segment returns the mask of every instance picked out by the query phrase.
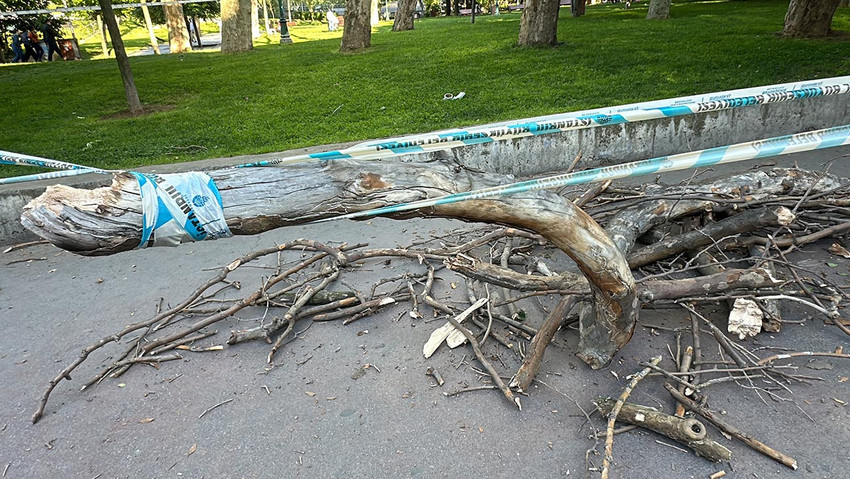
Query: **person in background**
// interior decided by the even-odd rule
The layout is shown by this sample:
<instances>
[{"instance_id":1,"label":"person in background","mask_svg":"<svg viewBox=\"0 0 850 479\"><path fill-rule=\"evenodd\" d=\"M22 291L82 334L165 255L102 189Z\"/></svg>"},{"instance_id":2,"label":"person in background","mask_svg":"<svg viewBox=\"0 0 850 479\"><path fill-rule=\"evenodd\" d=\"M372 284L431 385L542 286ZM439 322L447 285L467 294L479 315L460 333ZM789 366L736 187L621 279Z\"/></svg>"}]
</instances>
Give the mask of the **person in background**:
<instances>
[{"instance_id":1,"label":"person in background","mask_svg":"<svg viewBox=\"0 0 850 479\"><path fill-rule=\"evenodd\" d=\"M48 48L48 55L47 57L48 61L53 61L53 56L54 52L59 55L59 59L64 59L61 54L61 51L57 43L57 31L53 26L51 20L47 20L41 28L42 37Z\"/></svg>"},{"instance_id":2,"label":"person in background","mask_svg":"<svg viewBox=\"0 0 850 479\"><path fill-rule=\"evenodd\" d=\"M32 45L33 50L35 54L36 61L41 62L44 57L44 50L41 46L41 42L36 31L31 25L27 32L27 35Z\"/></svg>"},{"instance_id":3,"label":"person in background","mask_svg":"<svg viewBox=\"0 0 850 479\"><path fill-rule=\"evenodd\" d=\"M35 51L33 47L33 43L29 37L27 31L19 31L18 35L22 44L24 48L24 54L21 62L27 62L31 57L37 62L40 60Z\"/></svg>"},{"instance_id":4,"label":"person in background","mask_svg":"<svg viewBox=\"0 0 850 479\"><path fill-rule=\"evenodd\" d=\"M22 32L18 29L12 36L11 46L12 50L15 55L11 61L12 63L16 63L23 60L24 55L20 35Z\"/></svg>"}]
</instances>

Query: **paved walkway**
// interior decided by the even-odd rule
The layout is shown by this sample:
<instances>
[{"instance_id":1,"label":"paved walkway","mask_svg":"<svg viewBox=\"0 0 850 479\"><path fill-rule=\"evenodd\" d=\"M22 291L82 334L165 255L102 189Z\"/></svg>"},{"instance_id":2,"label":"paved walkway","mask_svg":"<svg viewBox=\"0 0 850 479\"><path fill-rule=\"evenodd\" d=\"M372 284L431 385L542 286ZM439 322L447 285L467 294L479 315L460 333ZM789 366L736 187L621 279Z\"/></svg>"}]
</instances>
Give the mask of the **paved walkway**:
<instances>
[{"instance_id":1,"label":"paved walkway","mask_svg":"<svg viewBox=\"0 0 850 479\"><path fill-rule=\"evenodd\" d=\"M642 327L608 370L592 371L574 356L577 332L560 332L549 349L537 384L523 400L523 411L516 411L495 391L477 391L446 398L442 393L481 383L469 350L439 351L429 360L422 358L421 347L439 322L428 323L405 314L411 305L401 304L352 324L317 323L280 351L278 367L266 370L267 343L255 342L204 353L182 352L184 360L165 363L158 369L142 366L81 393L79 387L125 345L94 354L76 374L56 387L41 424L31 425L29 419L46 384L89 343L154 313L158 303L176 304L218 267L248 252L301 236L326 241L370 242L374 247L405 245L418 238L437 236L466 224L442 220L376 220L283 228L262 234L170 248L138 250L107 257L81 257L44 245L0 255L0 403L0 465L8 479L46 477L309 477L324 478L479 477L583 477L590 427L575 402L587 409L596 396L617 396L641 362L676 345L673 333ZM726 419L776 448L799 459L800 471L794 472L711 430L711 436L733 450L732 464L714 464L658 442L669 440L640 431L616 436L614 478L705 478L719 469L740 478L841 478L850 460L850 381L850 363L828 358L807 369L808 359L793 360L803 374L822 376L825 381L792 385L791 401L762 401L755 393L727 383L711 389L712 406L728 411ZM803 325L788 323L779 334L761 335L747 346L829 351L848 341L842 332L814 317ZM811 246L791 257L843 284L850 261L824 254L827 242ZM367 292L375 279L423 269L416 262L366 263L348 276L353 286ZM647 378L631 396L635 402L673 410L660 378ZM641 323L673 328L691 324L679 311L642 311ZM229 330L255 324L264 312L259 308L218 326L219 336L200 345L223 344ZM244 291L257 286L277 262L270 257L254 267L237 270ZM510 375L521 359L514 353L489 341L485 348L503 374ZM463 281L446 271L436 294L460 299ZM441 372L447 383L440 389L424 372L429 365ZM802 320L812 314L791 305L786 320ZM543 314L529 302L529 324L539 325ZM567 267L568 261L555 255L551 268ZM837 174L849 174L847 163L834 166ZM602 420L594 414L591 426L604 429ZM231 401L198 418L206 409L227 400Z\"/></svg>"},{"instance_id":2,"label":"paved walkway","mask_svg":"<svg viewBox=\"0 0 850 479\"><path fill-rule=\"evenodd\" d=\"M200 49L206 50L210 49L214 50L220 48L221 40L221 34L219 33L201 34L201 42L202 46ZM153 48L149 46L140 50L132 52L127 56L145 56L154 54ZM170 53L170 47L167 41L159 44L159 50L161 54L166 54ZM196 50L198 48L193 46Z\"/></svg>"}]
</instances>

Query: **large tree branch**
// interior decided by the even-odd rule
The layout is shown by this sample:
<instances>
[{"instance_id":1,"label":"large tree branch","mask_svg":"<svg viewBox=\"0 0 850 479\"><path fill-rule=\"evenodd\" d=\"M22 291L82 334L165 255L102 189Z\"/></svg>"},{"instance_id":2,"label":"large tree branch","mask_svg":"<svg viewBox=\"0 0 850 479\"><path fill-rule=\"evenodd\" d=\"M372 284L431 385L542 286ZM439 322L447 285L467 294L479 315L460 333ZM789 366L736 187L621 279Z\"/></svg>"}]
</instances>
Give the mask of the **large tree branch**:
<instances>
[{"instance_id":1,"label":"large tree branch","mask_svg":"<svg viewBox=\"0 0 850 479\"><path fill-rule=\"evenodd\" d=\"M373 161L336 160L332 162L308 163L285 168L229 169L208 172L220 190L225 218L233 234L254 234L282 226L300 224L349 212L497 185L506 181L504 176L459 170L444 161L426 164ZM435 216L504 224L529 229L542 235L572 258L587 279L594 298L595 313L592 321L582 323L579 356L594 368L602 368L631 337L638 314L638 302L634 280L623 255L596 222L569 201L547 190L488 200L477 200L438 206L428 210L394 217ZM142 209L138 181L130 174L118 174L111 186L89 191L60 186L52 187L25 207L21 222L31 230L60 247L83 255L105 255L133 249L140 243L142 232Z\"/></svg>"}]
</instances>

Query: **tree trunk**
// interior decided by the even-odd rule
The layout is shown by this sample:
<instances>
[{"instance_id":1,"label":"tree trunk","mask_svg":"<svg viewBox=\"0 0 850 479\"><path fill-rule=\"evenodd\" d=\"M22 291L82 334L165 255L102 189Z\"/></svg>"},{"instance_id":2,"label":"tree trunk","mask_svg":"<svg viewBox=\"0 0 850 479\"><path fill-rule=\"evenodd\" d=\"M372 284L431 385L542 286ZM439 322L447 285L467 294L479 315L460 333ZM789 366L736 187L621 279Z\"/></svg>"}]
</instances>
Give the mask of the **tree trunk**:
<instances>
[{"instance_id":1,"label":"tree trunk","mask_svg":"<svg viewBox=\"0 0 850 479\"><path fill-rule=\"evenodd\" d=\"M150 44L152 48L155 55L159 55L161 54L155 34L150 14L148 7L144 4L147 0L141 0L142 5L141 7L145 22L149 35L150 40Z\"/></svg>"},{"instance_id":2,"label":"tree trunk","mask_svg":"<svg viewBox=\"0 0 850 479\"><path fill-rule=\"evenodd\" d=\"M203 45L201 38L201 34L200 23L197 16L193 16L192 19L194 29L193 29L196 37L197 43L199 47L199 48L204 46Z\"/></svg>"},{"instance_id":3,"label":"tree trunk","mask_svg":"<svg viewBox=\"0 0 850 479\"><path fill-rule=\"evenodd\" d=\"M260 34L259 13L259 6L256 0L251 0L251 17L252 39L259 38Z\"/></svg>"},{"instance_id":4,"label":"tree trunk","mask_svg":"<svg viewBox=\"0 0 850 479\"><path fill-rule=\"evenodd\" d=\"M340 51L345 52L349 52L359 50L370 47L371 43L371 35L370 14L371 0L346 0L345 5L346 10L345 15L345 26L342 37Z\"/></svg>"},{"instance_id":5,"label":"tree trunk","mask_svg":"<svg viewBox=\"0 0 850 479\"><path fill-rule=\"evenodd\" d=\"M580 17L585 14L585 10L586 6L584 0L573 0L571 3L571 13L574 18Z\"/></svg>"},{"instance_id":6,"label":"tree trunk","mask_svg":"<svg viewBox=\"0 0 850 479\"><path fill-rule=\"evenodd\" d=\"M374 27L379 24L380 19L379 8L379 4L378 0L371 0L370 11L370 26Z\"/></svg>"},{"instance_id":7,"label":"tree trunk","mask_svg":"<svg viewBox=\"0 0 850 479\"><path fill-rule=\"evenodd\" d=\"M820 37L829 35L831 31L831 25L834 14L841 0L791 0L785 17L784 26L781 35L789 37Z\"/></svg>"},{"instance_id":8,"label":"tree trunk","mask_svg":"<svg viewBox=\"0 0 850 479\"><path fill-rule=\"evenodd\" d=\"M128 58L125 51L118 24L117 24L110 0L99 0L102 12L108 28L119 69L122 79L129 110L132 115L137 115L143 111L134 81L132 72Z\"/></svg>"},{"instance_id":9,"label":"tree trunk","mask_svg":"<svg viewBox=\"0 0 850 479\"><path fill-rule=\"evenodd\" d=\"M559 0L527 0L521 17L518 44L521 46L553 46L557 44L557 29L559 9Z\"/></svg>"},{"instance_id":10,"label":"tree trunk","mask_svg":"<svg viewBox=\"0 0 850 479\"><path fill-rule=\"evenodd\" d=\"M269 7L268 2L267 0L263 0L263 15L265 31L266 35L269 35L270 27L268 12Z\"/></svg>"},{"instance_id":11,"label":"tree trunk","mask_svg":"<svg viewBox=\"0 0 850 479\"><path fill-rule=\"evenodd\" d=\"M451 16L452 12L452 1L450 0L445 0L445 9L446 7L445 14L447 16Z\"/></svg>"},{"instance_id":12,"label":"tree trunk","mask_svg":"<svg viewBox=\"0 0 850 479\"><path fill-rule=\"evenodd\" d=\"M651 0L648 8L647 19L670 19L671 0Z\"/></svg>"},{"instance_id":13,"label":"tree trunk","mask_svg":"<svg viewBox=\"0 0 850 479\"><path fill-rule=\"evenodd\" d=\"M456 172L453 164L444 161L425 164L345 160L338 162L308 163L285 168L226 169L208 172L218 187L227 224L234 234L254 234L285 225L301 224L347 212L367 209L376 204L405 202L450 192L466 191L500 184L505 178L501 175L464 171ZM603 367L631 337L638 313L638 298L634 280L622 254L598 224L570 201L549 191L535 191L492 200L478 200L437 206L425 213L434 216L513 225L538 232L573 259L588 281L596 310L593 324L582 324L579 356L594 368ZM110 254L137 248L142 238L142 209L138 180L130 174L117 174L111 186L92 190L79 190L63 186L53 186L26 207L22 219L23 225L61 247L86 255ZM409 217L420 213L396 216Z\"/></svg>"},{"instance_id":14,"label":"tree trunk","mask_svg":"<svg viewBox=\"0 0 850 479\"><path fill-rule=\"evenodd\" d=\"M109 56L109 52L106 35L104 22L102 14L97 14L96 19L100 35L102 51L104 56L108 58Z\"/></svg>"},{"instance_id":15,"label":"tree trunk","mask_svg":"<svg viewBox=\"0 0 850 479\"><path fill-rule=\"evenodd\" d=\"M252 0L222 0L221 5L222 30L221 33L222 38L221 49L221 53L232 53L250 50L253 48L252 33Z\"/></svg>"},{"instance_id":16,"label":"tree trunk","mask_svg":"<svg viewBox=\"0 0 850 479\"><path fill-rule=\"evenodd\" d=\"M398 3L398 7L394 21L392 31L399 31L414 30L414 16L417 0L400 0Z\"/></svg>"},{"instance_id":17,"label":"tree trunk","mask_svg":"<svg viewBox=\"0 0 850 479\"><path fill-rule=\"evenodd\" d=\"M7 47L6 39L4 31L0 31L0 63L6 63L6 60L5 51Z\"/></svg>"},{"instance_id":18,"label":"tree trunk","mask_svg":"<svg viewBox=\"0 0 850 479\"><path fill-rule=\"evenodd\" d=\"M192 50L187 27L184 18L183 8L181 4L176 4L172 5L163 5L166 18L166 24L168 29L170 53L184 53Z\"/></svg>"}]
</instances>

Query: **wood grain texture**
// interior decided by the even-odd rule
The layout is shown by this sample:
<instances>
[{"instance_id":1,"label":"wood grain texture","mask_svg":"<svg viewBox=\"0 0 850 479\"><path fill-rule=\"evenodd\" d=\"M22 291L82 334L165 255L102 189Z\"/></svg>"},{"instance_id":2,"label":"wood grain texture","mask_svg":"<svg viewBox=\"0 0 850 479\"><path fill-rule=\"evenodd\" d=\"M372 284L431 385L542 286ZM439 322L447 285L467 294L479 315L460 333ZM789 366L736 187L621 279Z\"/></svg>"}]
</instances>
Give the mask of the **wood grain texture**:
<instances>
[{"instance_id":1,"label":"wood grain texture","mask_svg":"<svg viewBox=\"0 0 850 479\"><path fill-rule=\"evenodd\" d=\"M300 224L345 213L503 184L506 176L462 170L452 163L437 161L425 164L372 161L337 160L330 162L306 163L285 168L230 169L209 171L220 192L227 224L234 234L254 234L283 226ZM594 368L602 368L631 337L639 310L634 279L622 253L593 219L569 201L551 192L535 191L500 198L461 202L393 216L398 219L418 216L454 218L519 227L539 233L574 260L588 281L594 298L594 315L581 323L579 356ZM137 181L130 174L117 174L111 186L88 191L64 187L52 187L25 207L21 221L27 228L61 248L85 255L108 255L135 248L139 243L142 231L141 201Z\"/></svg>"}]
</instances>

